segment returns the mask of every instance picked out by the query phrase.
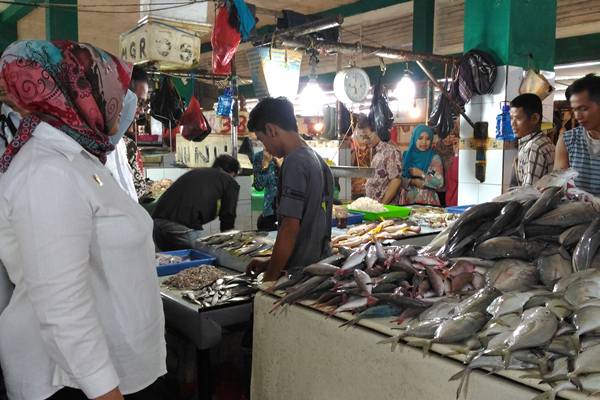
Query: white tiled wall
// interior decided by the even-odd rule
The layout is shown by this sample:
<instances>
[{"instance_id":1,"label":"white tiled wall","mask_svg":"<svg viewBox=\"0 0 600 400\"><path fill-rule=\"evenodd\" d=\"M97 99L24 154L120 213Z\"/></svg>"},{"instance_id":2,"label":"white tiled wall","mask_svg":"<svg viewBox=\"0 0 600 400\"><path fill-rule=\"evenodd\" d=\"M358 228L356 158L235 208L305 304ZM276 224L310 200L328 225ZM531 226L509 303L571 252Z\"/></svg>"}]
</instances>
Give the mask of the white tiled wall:
<instances>
[{"instance_id":1,"label":"white tiled wall","mask_svg":"<svg viewBox=\"0 0 600 400\"><path fill-rule=\"evenodd\" d=\"M475 150L465 149L459 151L459 205L473 204L488 201L502 193L509 185L512 163L517 154L516 149L496 150L486 150L486 178L484 183L480 183L475 177ZM495 138L496 117L501 111L501 102L506 100L510 101L519 94L518 90L523 78L523 68L511 66L508 69L508 83L506 79L507 70L506 66L499 66L497 70L497 77L492 93L488 95L473 97L469 103L465 106L465 110L473 122L482 121L488 122L488 137ZM543 101L544 111L544 121L552 121L553 105L553 96L550 96ZM461 138L473 138L473 129L461 118L461 129L460 134ZM553 84L554 80L554 73L543 71L544 76Z\"/></svg>"}]
</instances>

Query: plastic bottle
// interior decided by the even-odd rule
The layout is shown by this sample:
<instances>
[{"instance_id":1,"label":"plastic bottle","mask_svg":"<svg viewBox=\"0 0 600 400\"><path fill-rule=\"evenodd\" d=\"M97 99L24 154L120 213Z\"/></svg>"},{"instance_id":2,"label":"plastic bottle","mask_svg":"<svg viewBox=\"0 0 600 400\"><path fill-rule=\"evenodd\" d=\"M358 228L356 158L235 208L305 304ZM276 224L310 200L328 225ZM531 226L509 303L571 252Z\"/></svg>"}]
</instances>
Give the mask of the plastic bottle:
<instances>
[{"instance_id":1,"label":"plastic bottle","mask_svg":"<svg viewBox=\"0 0 600 400\"><path fill-rule=\"evenodd\" d=\"M501 113L497 115L496 122L496 139L500 140L509 141L513 141L516 139L514 134L512 130L510 118L510 106L508 102L501 102Z\"/></svg>"}]
</instances>

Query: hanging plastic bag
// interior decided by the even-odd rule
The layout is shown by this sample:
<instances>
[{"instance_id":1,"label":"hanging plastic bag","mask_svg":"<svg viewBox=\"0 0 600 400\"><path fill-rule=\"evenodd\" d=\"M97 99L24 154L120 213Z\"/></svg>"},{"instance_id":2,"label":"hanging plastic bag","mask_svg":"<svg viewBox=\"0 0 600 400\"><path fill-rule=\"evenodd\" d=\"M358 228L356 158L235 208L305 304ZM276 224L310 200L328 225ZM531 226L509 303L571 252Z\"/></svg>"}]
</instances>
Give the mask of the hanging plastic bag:
<instances>
[{"instance_id":1,"label":"hanging plastic bag","mask_svg":"<svg viewBox=\"0 0 600 400\"><path fill-rule=\"evenodd\" d=\"M196 142L200 142L206 138L211 132L211 128L206 118L202 112L201 106L198 100L193 96L192 96L188 107L181 118L180 123L183 126L182 135L185 139Z\"/></svg>"},{"instance_id":2,"label":"hanging plastic bag","mask_svg":"<svg viewBox=\"0 0 600 400\"><path fill-rule=\"evenodd\" d=\"M456 115L447 97L442 94L440 94L434 105L428 121L429 126L432 126L440 139L444 139L454 130ZM446 90L447 83L444 88L444 92Z\"/></svg>"},{"instance_id":3,"label":"hanging plastic bag","mask_svg":"<svg viewBox=\"0 0 600 400\"><path fill-rule=\"evenodd\" d=\"M236 52L241 40L240 32L233 26L229 23L229 13L227 7L222 6L218 9L211 38L212 49L212 57L213 73L221 75L229 75L231 72L231 62Z\"/></svg>"},{"instance_id":4,"label":"hanging plastic bag","mask_svg":"<svg viewBox=\"0 0 600 400\"><path fill-rule=\"evenodd\" d=\"M523 79L519 89L519 93L522 94L529 93L536 94L542 101L546 98L552 93L554 89L545 77L541 74L530 68L526 73Z\"/></svg>"},{"instance_id":5,"label":"hanging plastic bag","mask_svg":"<svg viewBox=\"0 0 600 400\"><path fill-rule=\"evenodd\" d=\"M381 141L386 142L390 141L390 130L393 125L393 121L394 119L393 114L389 107L387 98L383 86L381 76L373 89L373 96L369 114L368 116L371 127L374 129Z\"/></svg>"},{"instance_id":6,"label":"hanging plastic bag","mask_svg":"<svg viewBox=\"0 0 600 400\"><path fill-rule=\"evenodd\" d=\"M184 112L184 104L170 77L164 77L161 82L159 89L153 93L151 100L151 115L156 119L162 123L165 128L175 128Z\"/></svg>"}]
</instances>

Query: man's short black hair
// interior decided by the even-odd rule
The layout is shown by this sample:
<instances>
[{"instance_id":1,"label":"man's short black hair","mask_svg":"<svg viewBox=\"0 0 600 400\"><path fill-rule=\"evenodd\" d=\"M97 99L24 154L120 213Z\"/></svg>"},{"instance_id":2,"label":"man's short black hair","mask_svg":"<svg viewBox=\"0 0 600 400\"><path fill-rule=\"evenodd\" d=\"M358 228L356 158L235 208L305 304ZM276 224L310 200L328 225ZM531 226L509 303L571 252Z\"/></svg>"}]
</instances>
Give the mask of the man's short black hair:
<instances>
[{"instance_id":1,"label":"man's short black hair","mask_svg":"<svg viewBox=\"0 0 600 400\"><path fill-rule=\"evenodd\" d=\"M283 97L274 98L270 97L266 97L259 102L249 114L248 129L253 132L259 131L265 133L265 124L270 123L277 125L283 130L298 132L298 128L293 105L287 98Z\"/></svg>"},{"instance_id":2,"label":"man's short black hair","mask_svg":"<svg viewBox=\"0 0 600 400\"><path fill-rule=\"evenodd\" d=\"M214 168L220 168L227 173L231 173L238 174L240 170L240 164L238 160L230 155L226 154L220 154L215 160L212 166Z\"/></svg>"},{"instance_id":3,"label":"man's short black hair","mask_svg":"<svg viewBox=\"0 0 600 400\"><path fill-rule=\"evenodd\" d=\"M148 83L149 79L147 74L145 70L138 66L134 66L132 71L131 80L132 84L135 83L140 82L144 82Z\"/></svg>"},{"instance_id":4,"label":"man's short black hair","mask_svg":"<svg viewBox=\"0 0 600 400\"><path fill-rule=\"evenodd\" d=\"M540 122L543 115L543 108L541 99L537 95L529 93L525 93L520 95L516 97L510 102L510 106L516 108L522 108L526 115L530 118L536 113L540 115Z\"/></svg>"},{"instance_id":5,"label":"man's short black hair","mask_svg":"<svg viewBox=\"0 0 600 400\"><path fill-rule=\"evenodd\" d=\"M590 99L591 100L600 105L600 76L593 74L588 74L582 78L578 79L571 84L567 89L565 93L567 100L570 100L570 97L574 94L578 94L587 91Z\"/></svg>"}]
</instances>

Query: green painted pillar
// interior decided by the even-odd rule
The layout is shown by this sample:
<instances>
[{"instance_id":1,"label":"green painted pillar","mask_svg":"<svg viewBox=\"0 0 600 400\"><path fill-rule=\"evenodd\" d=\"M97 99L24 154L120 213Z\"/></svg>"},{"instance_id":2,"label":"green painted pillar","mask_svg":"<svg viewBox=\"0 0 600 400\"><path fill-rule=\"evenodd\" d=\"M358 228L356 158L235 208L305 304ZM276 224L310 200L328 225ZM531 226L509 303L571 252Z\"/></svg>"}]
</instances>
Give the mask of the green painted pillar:
<instances>
[{"instance_id":1,"label":"green painted pillar","mask_svg":"<svg viewBox=\"0 0 600 400\"><path fill-rule=\"evenodd\" d=\"M544 70L553 70L555 58L556 7L556 0L465 0L464 30L464 51L476 48L492 53L496 58L499 65L509 65L523 67L534 67ZM533 56L533 66L529 56Z\"/></svg>"},{"instance_id":2,"label":"green painted pillar","mask_svg":"<svg viewBox=\"0 0 600 400\"><path fill-rule=\"evenodd\" d=\"M46 8L46 36L47 40L69 40L78 41L78 15L76 7L70 8L56 6L52 7L53 4L60 5L77 5L77 0L46 0L46 4L50 5L50 7Z\"/></svg>"},{"instance_id":3,"label":"green painted pillar","mask_svg":"<svg viewBox=\"0 0 600 400\"><path fill-rule=\"evenodd\" d=\"M13 42L17 40L17 28L16 24L8 23L2 23L0 26L0 54Z\"/></svg>"},{"instance_id":4,"label":"green painted pillar","mask_svg":"<svg viewBox=\"0 0 600 400\"><path fill-rule=\"evenodd\" d=\"M435 4L435 0L413 0L413 51L424 53L431 53L433 49L434 25Z\"/></svg>"}]
</instances>

